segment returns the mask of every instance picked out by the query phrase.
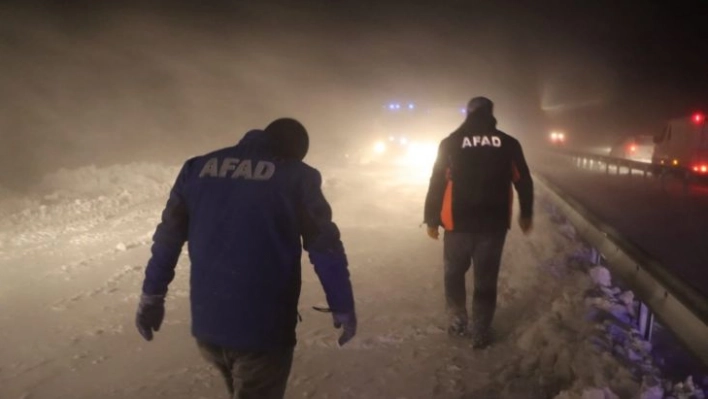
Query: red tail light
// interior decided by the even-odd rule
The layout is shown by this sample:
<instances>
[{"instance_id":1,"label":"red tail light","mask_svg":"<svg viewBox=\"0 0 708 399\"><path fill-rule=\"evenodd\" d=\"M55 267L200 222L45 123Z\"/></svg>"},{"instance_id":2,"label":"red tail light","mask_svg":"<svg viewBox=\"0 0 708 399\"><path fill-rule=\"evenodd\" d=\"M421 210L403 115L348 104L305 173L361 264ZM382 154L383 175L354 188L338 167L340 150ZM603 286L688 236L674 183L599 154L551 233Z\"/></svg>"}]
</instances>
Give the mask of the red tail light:
<instances>
[{"instance_id":1,"label":"red tail light","mask_svg":"<svg viewBox=\"0 0 708 399\"><path fill-rule=\"evenodd\" d=\"M705 174L703 173L708 173L708 165L706 164L702 164L700 165L694 165L692 169L693 169L694 172Z\"/></svg>"},{"instance_id":2,"label":"red tail light","mask_svg":"<svg viewBox=\"0 0 708 399\"><path fill-rule=\"evenodd\" d=\"M705 115L701 113L695 113L692 117L693 122L699 124L705 121Z\"/></svg>"},{"instance_id":3,"label":"red tail light","mask_svg":"<svg viewBox=\"0 0 708 399\"><path fill-rule=\"evenodd\" d=\"M637 148L636 145L631 145L629 148L630 152L635 152Z\"/></svg>"}]
</instances>

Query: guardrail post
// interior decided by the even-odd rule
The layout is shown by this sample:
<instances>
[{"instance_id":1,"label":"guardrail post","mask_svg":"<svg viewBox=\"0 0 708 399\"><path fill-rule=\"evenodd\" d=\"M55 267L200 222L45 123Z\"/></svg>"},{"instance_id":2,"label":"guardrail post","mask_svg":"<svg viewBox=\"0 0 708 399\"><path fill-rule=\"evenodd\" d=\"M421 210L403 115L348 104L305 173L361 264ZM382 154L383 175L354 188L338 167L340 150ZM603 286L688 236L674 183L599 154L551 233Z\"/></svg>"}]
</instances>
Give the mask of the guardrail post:
<instances>
[{"instance_id":1,"label":"guardrail post","mask_svg":"<svg viewBox=\"0 0 708 399\"><path fill-rule=\"evenodd\" d=\"M652 336L653 332L654 320L654 315L647 305L640 301L639 302L639 308L638 327L643 339L647 341L651 341Z\"/></svg>"},{"instance_id":2,"label":"guardrail post","mask_svg":"<svg viewBox=\"0 0 708 399\"><path fill-rule=\"evenodd\" d=\"M602 255L597 249L593 247L591 250L590 256L590 260L593 265L601 265L603 256Z\"/></svg>"},{"instance_id":3,"label":"guardrail post","mask_svg":"<svg viewBox=\"0 0 708 399\"><path fill-rule=\"evenodd\" d=\"M607 266L607 260L603 254L596 248L592 246L590 256L590 260L593 265L600 266Z\"/></svg>"}]
</instances>

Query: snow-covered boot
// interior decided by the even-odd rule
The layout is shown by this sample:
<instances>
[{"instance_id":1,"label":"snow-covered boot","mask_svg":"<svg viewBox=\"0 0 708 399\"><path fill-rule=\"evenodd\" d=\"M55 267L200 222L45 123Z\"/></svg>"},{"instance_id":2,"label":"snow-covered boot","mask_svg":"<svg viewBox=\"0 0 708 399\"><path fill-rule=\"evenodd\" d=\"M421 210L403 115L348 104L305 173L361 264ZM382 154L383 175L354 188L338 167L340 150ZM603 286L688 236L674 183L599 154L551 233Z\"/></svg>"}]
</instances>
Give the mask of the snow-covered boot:
<instances>
[{"instance_id":1,"label":"snow-covered boot","mask_svg":"<svg viewBox=\"0 0 708 399\"><path fill-rule=\"evenodd\" d=\"M483 330L476 330L472 328L470 333L470 337L472 341L472 345L473 349L483 349L491 345L493 341L493 337L492 333L489 329Z\"/></svg>"},{"instance_id":2,"label":"snow-covered boot","mask_svg":"<svg viewBox=\"0 0 708 399\"><path fill-rule=\"evenodd\" d=\"M467 324L467 319L457 316L452 318L450 323L448 327L448 335L455 337L464 337L468 335Z\"/></svg>"}]
</instances>

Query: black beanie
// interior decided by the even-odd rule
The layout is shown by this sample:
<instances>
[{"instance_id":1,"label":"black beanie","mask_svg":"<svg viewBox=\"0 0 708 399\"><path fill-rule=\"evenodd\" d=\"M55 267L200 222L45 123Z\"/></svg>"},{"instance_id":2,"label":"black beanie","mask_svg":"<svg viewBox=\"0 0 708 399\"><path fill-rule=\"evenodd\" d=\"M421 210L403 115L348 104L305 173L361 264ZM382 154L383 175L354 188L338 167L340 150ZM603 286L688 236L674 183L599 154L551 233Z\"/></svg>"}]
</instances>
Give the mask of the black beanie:
<instances>
[{"instance_id":1,"label":"black beanie","mask_svg":"<svg viewBox=\"0 0 708 399\"><path fill-rule=\"evenodd\" d=\"M308 133L304 126L296 120L291 118L279 118L270 123L264 130L271 138L273 153L276 157L280 157L284 159L292 159L303 160L307 153L309 148L309 138Z\"/></svg>"}]
</instances>

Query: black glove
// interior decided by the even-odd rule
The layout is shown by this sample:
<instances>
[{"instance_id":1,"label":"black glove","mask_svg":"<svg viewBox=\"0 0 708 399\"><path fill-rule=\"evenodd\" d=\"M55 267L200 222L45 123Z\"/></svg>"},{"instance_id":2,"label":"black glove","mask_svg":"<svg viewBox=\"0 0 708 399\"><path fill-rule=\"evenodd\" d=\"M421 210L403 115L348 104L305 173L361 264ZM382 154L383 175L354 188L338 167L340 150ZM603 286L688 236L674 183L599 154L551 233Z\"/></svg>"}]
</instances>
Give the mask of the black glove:
<instances>
[{"instance_id":1,"label":"black glove","mask_svg":"<svg viewBox=\"0 0 708 399\"><path fill-rule=\"evenodd\" d=\"M136 324L138 331L146 341L151 341L153 337L153 331L159 331L161 325L165 314L164 303L165 299L164 295L152 295L142 294L136 316Z\"/></svg>"},{"instance_id":2,"label":"black glove","mask_svg":"<svg viewBox=\"0 0 708 399\"><path fill-rule=\"evenodd\" d=\"M356 335L357 325L357 320L356 315L354 309L350 312L342 313L334 312L333 315L334 327L338 329L343 327L343 331L338 341L340 347L347 343L349 341Z\"/></svg>"}]
</instances>

